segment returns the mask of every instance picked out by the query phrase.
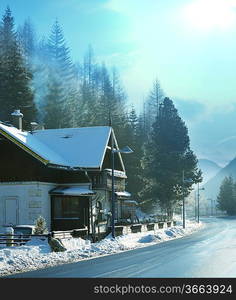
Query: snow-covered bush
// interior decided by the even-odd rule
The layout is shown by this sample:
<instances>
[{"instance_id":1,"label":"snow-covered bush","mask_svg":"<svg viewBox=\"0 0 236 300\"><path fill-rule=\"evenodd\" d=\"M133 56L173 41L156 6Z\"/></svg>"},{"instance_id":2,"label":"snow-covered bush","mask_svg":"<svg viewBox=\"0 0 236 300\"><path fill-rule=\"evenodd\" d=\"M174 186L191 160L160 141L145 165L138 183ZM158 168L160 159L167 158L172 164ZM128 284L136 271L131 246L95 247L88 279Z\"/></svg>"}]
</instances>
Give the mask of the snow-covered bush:
<instances>
[{"instance_id":1,"label":"snow-covered bush","mask_svg":"<svg viewBox=\"0 0 236 300\"><path fill-rule=\"evenodd\" d=\"M46 222L44 218L45 217L39 216L36 221L35 224L35 228L34 233L37 234L43 234L48 233Z\"/></svg>"}]
</instances>

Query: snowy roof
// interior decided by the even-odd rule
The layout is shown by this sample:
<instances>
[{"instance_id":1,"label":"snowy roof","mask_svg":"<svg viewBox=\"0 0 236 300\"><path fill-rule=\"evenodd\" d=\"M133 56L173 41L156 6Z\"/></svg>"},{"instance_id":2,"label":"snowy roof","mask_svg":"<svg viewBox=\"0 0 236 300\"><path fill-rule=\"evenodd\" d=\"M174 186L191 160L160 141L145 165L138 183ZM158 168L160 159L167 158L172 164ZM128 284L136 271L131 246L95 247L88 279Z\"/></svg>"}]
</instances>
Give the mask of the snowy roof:
<instances>
[{"instance_id":1,"label":"snowy roof","mask_svg":"<svg viewBox=\"0 0 236 300\"><path fill-rule=\"evenodd\" d=\"M111 131L111 127L99 126L97 127L85 127L79 128L57 129L40 130L34 131L33 136L35 136L39 142L49 147L56 153L62 157L68 162L67 165L74 167L95 168L99 168L102 164L106 149L109 139Z\"/></svg>"},{"instance_id":2,"label":"snowy roof","mask_svg":"<svg viewBox=\"0 0 236 300\"><path fill-rule=\"evenodd\" d=\"M73 128L57 129L37 130L32 132L22 131L14 127L0 123L0 133L37 158L46 164L56 165L74 168L101 168L111 132L111 127L105 126L89 127Z\"/></svg>"},{"instance_id":3,"label":"snowy roof","mask_svg":"<svg viewBox=\"0 0 236 300\"><path fill-rule=\"evenodd\" d=\"M23 114L19 111L21 110L16 110L12 113L10 114L13 116L23 117Z\"/></svg>"},{"instance_id":4,"label":"snowy roof","mask_svg":"<svg viewBox=\"0 0 236 300\"><path fill-rule=\"evenodd\" d=\"M35 227L35 225L30 225L26 224L28 225L24 224L18 224L20 225L15 225L14 228L29 228L34 229Z\"/></svg>"},{"instance_id":5,"label":"snowy roof","mask_svg":"<svg viewBox=\"0 0 236 300\"><path fill-rule=\"evenodd\" d=\"M119 197L130 197L131 195L129 192L125 191L121 192L115 192L115 194Z\"/></svg>"},{"instance_id":6,"label":"snowy roof","mask_svg":"<svg viewBox=\"0 0 236 300\"><path fill-rule=\"evenodd\" d=\"M114 170L114 176L117 177L123 178L127 178L126 173L122 171L116 170ZM105 169L103 170L107 171L110 176L112 176L112 169Z\"/></svg>"},{"instance_id":7,"label":"snowy roof","mask_svg":"<svg viewBox=\"0 0 236 300\"><path fill-rule=\"evenodd\" d=\"M62 186L64 187L58 187L50 191L50 194L55 195L62 195L75 196L92 195L96 193L92 190L90 190L88 186L72 186L68 187Z\"/></svg>"},{"instance_id":8,"label":"snowy roof","mask_svg":"<svg viewBox=\"0 0 236 300\"><path fill-rule=\"evenodd\" d=\"M124 204L131 204L138 205L137 201L133 200L124 200Z\"/></svg>"}]
</instances>

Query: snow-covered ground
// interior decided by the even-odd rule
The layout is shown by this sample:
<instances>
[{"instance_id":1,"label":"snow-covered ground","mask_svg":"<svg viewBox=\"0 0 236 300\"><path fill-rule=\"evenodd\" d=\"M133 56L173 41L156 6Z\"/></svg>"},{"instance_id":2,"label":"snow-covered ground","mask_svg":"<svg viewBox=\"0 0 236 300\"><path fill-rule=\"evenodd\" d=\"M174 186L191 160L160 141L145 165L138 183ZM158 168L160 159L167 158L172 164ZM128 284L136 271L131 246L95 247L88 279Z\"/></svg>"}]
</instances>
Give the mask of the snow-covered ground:
<instances>
[{"instance_id":1,"label":"snow-covered ground","mask_svg":"<svg viewBox=\"0 0 236 300\"><path fill-rule=\"evenodd\" d=\"M127 250L131 250L139 247L143 247L170 240L176 238L180 238L186 235L190 234L199 229L204 225L200 222L199 224L194 221L186 220L186 229L182 228L181 222L177 222L177 226L152 231L137 233L132 233L125 235L119 236L114 239L109 235L104 239L96 243L92 243L88 240L84 240L80 238L63 239L63 245L68 249L64 252L52 252L46 238L44 241L38 238L34 238L25 245L16 247L0 247L0 276L4 276L16 273L39 269L60 264L75 262L84 259L90 259L99 256L112 254Z\"/></svg>"}]
</instances>

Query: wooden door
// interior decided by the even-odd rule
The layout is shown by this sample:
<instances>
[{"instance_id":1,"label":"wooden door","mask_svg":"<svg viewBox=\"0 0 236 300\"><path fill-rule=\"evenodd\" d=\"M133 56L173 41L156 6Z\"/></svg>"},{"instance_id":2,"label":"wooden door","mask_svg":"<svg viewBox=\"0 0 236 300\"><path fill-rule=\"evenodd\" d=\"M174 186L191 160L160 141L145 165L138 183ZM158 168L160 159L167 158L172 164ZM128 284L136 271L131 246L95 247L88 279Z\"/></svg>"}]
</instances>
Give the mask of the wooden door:
<instances>
[{"instance_id":1,"label":"wooden door","mask_svg":"<svg viewBox=\"0 0 236 300\"><path fill-rule=\"evenodd\" d=\"M5 198L5 224L11 224L15 225L18 224L18 198L16 197L9 197Z\"/></svg>"}]
</instances>

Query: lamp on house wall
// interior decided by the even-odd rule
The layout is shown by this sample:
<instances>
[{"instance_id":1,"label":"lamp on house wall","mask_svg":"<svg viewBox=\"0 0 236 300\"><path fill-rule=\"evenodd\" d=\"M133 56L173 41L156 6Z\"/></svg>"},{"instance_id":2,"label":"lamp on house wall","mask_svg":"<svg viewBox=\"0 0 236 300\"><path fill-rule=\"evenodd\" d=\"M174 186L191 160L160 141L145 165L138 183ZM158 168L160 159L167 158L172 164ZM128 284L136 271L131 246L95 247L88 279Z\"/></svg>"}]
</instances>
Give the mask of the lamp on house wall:
<instances>
[{"instance_id":1,"label":"lamp on house wall","mask_svg":"<svg viewBox=\"0 0 236 300\"><path fill-rule=\"evenodd\" d=\"M112 136L111 150L112 158L112 196L111 201L112 199L112 203L111 228L112 238L115 238L115 196L114 179L114 170L115 166L114 163L114 154L117 153L128 154L133 153L133 151L130 147L126 146L124 148L117 150L118 149L114 149L114 143L113 134Z\"/></svg>"}]
</instances>

